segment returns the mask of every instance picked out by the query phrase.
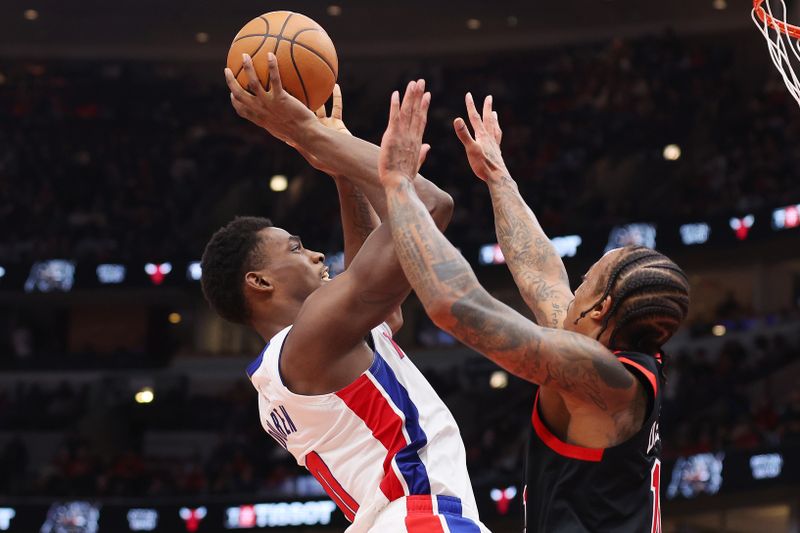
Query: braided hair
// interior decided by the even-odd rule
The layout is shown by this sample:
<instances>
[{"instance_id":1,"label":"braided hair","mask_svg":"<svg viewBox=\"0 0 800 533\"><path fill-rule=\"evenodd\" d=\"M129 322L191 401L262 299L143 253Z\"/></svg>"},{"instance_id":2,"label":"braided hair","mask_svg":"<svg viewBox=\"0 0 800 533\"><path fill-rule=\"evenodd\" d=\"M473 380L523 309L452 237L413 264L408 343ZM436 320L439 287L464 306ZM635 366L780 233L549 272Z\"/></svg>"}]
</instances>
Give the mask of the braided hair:
<instances>
[{"instance_id":1,"label":"braided hair","mask_svg":"<svg viewBox=\"0 0 800 533\"><path fill-rule=\"evenodd\" d=\"M641 246L626 246L614 264L610 265L604 291L597 301L588 309L580 313L581 319L610 295L613 303L603 319L601 331L597 335L598 340L608 327L610 319L615 317L615 323L609 339L609 348L614 349L618 343L627 348L654 355L661 352L661 347L676 331L686 316L689 304L689 282L684 272L671 260L657 251Z\"/></svg>"}]
</instances>

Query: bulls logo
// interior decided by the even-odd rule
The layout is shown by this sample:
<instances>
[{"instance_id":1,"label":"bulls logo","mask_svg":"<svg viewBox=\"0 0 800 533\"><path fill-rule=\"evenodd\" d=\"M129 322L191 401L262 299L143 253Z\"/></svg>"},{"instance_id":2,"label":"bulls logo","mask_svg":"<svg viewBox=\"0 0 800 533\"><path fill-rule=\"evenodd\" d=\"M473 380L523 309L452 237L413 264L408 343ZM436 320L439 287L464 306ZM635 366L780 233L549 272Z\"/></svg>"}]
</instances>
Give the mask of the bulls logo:
<instances>
[{"instance_id":1,"label":"bulls logo","mask_svg":"<svg viewBox=\"0 0 800 533\"><path fill-rule=\"evenodd\" d=\"M517 490L515 486L511 486L501 490L496 488L491 490L490 495L493 501L495 502L497 510L500 515L506 515L508 512L511 500L513 500L517 494Z\"/></svg>"},{"instance_id":2,"label":"bulls logo","mask_svg":"<svg viewBox=\"0 0 800 533\"><path fill-rule=\"evenodd\" d=\"M748 237L749 231L754 224L754 215L747 215L744 217L738 218L734 217L730 219L729 223L731 228L734 232L737 239L743 241Z\"/></svg>"},{"instance_id":3,"label":"bulls logo","mask_svg":"<svg viewBox=\"0 0 800 533\"><path fill-rule=\"evenodd\" d=\"M198 530L201 521L206 517L207 513L206 507L200 507L192 509L193 508L182 507L179 511L179 516L184 520L187 532L192 533Z\"/></svg>"},{"instance_id":4,"label":"bulls logo","mask_svg":"<svg viewBox=\"0 0 800 533\"><path fill-rule=\"evenodd\" d=\"M154 285L160 285L168 274L172 271L172 265L168 262L159 264L149 263L145 264L145 270Z\"/></svg>"}]
</instances>

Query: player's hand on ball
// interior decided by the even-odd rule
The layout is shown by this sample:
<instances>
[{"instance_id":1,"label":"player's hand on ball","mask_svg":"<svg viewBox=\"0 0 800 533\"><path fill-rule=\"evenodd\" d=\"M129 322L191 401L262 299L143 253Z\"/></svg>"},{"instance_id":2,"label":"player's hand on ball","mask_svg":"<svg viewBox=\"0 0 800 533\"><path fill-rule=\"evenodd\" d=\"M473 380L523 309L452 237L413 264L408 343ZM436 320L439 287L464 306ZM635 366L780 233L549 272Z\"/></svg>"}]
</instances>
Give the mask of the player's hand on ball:
<instances>
[{"instance_id":1,"label":"player's hand on ball","mask_svg":"<svg viewBox=\"0 0 800 533\"><path fill-rule=\"evenodd\" d=\"M275 137L295 147L299 146L308 127L316 123L316 117L306 106L282 88L276 56L270 52L268 56L270 91L265 90L258 78L249 55L244 54L243 66L248 78L247 90L241 87L230 69L225 68L225 77L231 93L231 101L237 113L242 117L265 129Z\"/></svg>"},{"instance_id":2,"label":"player's hand on ball","mask_svg":"<svg viewBox=\"0 0 800 533\"><path fill-rule=\"evenodd\" d=\"M482 117L478 112L471 94L468 92L465 99L466 103L467 113L475 134L473 138L464 120L460 117L454 120L454 126L456 135L465 147L470 166L477 177L486 182L493 179L498 179L509 174L502 157L500 146L502 138L502 131L499 125L497 113L492 110L492 96L487 96L484 101Z\"/></svg>"},{"instance_id":3,"label":"player's hand on ball","mask_svg":"<svg viewBox=\"0 0 800 533\"><path fill-rule=\"evenodd\" d=\"M397 90L391 95L389 123L382 138L378 166L381 181L385 186L403 179L414 179L431 146L421 143L427 120L427 113L430 102L430 93L425 92L425 80L409 82L401 104Z\"/></svg>"},{"instance_id":4,"label":"player's hand on ball","mask_svg":"<svg viewBox=\"0 0 800 533\"><path fill-rule=\"evenodd\" d=\"M333 91L333 101L331 115L328 116L324 105L317 109L316 115L320 123L336 131L342 132L352 136L351 132L347 128L343 120L343 102L341 90L339 85L335 83Z\"/></svg>"}]
</instances>

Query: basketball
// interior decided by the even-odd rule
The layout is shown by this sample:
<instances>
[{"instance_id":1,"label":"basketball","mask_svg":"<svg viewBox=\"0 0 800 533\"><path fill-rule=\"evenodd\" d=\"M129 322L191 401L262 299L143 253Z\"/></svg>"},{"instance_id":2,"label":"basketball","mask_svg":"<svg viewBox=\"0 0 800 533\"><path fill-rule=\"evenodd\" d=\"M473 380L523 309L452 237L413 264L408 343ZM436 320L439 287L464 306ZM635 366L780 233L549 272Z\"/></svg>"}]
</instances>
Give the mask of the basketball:
<instances>
[{"instance_id":1,"label":"basketball","mask_svg":"<svg viewBox=\"0 0 800 533\"><path fill-rule=\"evenodd\" d=\"M243 26L234 38L227 57L227 64L242 87L247 87L248 80L243 65L242 54L247 53L252 57L254 68L263 86L268 89L269 82L267 53L272 52L276 55L283 87L312 110L316 110L327 101L331 94L338 75L338 59L334 45L327 33L318 23L304 15L288 11L274 11L258 16Z\"/></svg>"}]
</instances>

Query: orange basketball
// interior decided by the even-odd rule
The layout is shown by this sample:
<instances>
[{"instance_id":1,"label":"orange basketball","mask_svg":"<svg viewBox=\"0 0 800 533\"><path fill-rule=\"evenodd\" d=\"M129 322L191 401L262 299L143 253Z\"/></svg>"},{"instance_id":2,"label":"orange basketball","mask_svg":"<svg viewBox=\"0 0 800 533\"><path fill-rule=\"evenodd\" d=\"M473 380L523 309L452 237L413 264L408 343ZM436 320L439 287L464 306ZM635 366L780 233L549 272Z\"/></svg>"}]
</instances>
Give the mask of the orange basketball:
<instances>
[{"instance_id":1,"label":"orange basketball","mask_svg":"<svg viewBox=\"0 0 800 533\"><path fill-rule=\"evenodd\" d=\"M329 36L321 26L311 19L301 14L287 11L274 11L262 15L248 22L234 38L227 57L227 64L241 85L246 88L248 80L242 64L242 54L247 53L252 57L255 70L263 86L267 89L269 83L267 54L271 51L276 55L283 88L314 111L327 101L331 94L338 75L338 60L335 48Z\"/></svg>"}]
</instances>

